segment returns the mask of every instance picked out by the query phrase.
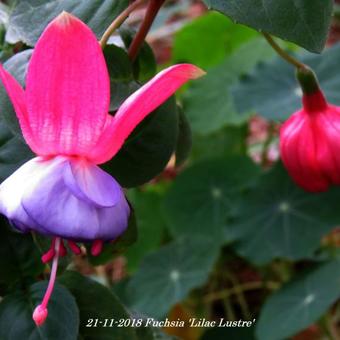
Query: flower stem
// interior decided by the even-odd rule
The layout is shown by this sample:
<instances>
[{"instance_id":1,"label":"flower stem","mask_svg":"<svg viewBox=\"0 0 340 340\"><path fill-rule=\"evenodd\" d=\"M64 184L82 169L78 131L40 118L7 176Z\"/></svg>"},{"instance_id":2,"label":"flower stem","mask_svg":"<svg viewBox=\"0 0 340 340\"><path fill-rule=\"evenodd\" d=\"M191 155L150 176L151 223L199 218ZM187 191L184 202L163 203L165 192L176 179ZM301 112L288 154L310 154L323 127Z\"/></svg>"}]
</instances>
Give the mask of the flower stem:
<instances>
[{"instance_id":1,"label":"flower stem","mask_svg":"<svg viewBox=\"0 0 340 340\"><path fill-rule=\"evenodd\" d=\"M150 0L148 4L147 10L144 18L142 23L129 48L128 53L131 61L135 60L136 57L139 51L141 46L144 41L147 34L159 10L165 1L166 0Z\"/></svg>"},{"instance_id":2,"label":"flower stem","mask_svg":"<svg viewBox=\"0 0 340 340\"><path fill-rule=\"evenodd\" d=\"M307 66L290 55L279 46L274 40L271 36L271 35L265 32L262 32L262 33L264 37L270 45L281 57L294 66L299 69L305 69L306 67Z\"/></svg>"},{"instance_id":3,"label":"flower stem","mask_svg":"<svg viewBox=\"0 0 340 340\"><path fill-rule=\"evenodd\" d=\"M136 8L142 4L145 0L136 0L127 7L111 24L106 30L103 35L99 43L104 50L105 45L106 47L107 42L116 29L119 28L126 19Z\"/></svg>"}]
</instances>

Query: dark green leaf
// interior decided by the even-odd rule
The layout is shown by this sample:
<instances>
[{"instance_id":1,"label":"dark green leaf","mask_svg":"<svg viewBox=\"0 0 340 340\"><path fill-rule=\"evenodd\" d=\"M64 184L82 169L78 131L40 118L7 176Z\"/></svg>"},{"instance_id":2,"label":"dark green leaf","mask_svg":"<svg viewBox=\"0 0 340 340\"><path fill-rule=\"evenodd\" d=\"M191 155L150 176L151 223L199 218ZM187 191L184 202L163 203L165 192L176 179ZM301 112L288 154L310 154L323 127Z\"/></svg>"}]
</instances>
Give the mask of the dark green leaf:
<instances>
[{"instance_id":1,"label":"dark green leaf","mask_svg":"<svg viewBox=\"0 0 340 340\"><path fill-rule=\"evenodd\" d=\"M257 184L244 196L238 202L238 211L233 222L226 229L226 233L233 236L236 240L234 247L238 253L256 264L263 264L279 257L283 257L296 260L310 257L320 245L321 237L340 223L340 217L338 213L339 195L339 189L335 189L325 193L317 194L307 193L295 185L281 164L277 164L275 168L261 177Z\"/></svg>"},{"instance_id":2,"label":"dark green leaf","mask_svg":"<svg viewBox=\"0 0 340 340\"><path fill-rule=\"evenodd\" d=\"M107 45L104 50L104 54L108 69L110 77L111 96L110 101L110 111L116 111L120 106L126 98L139 88L138 84L133 80L133 72L131 63L129 58L125 50L121 48L114 45Z\"/></svg>"},{"instance_id":3,"label":"dark green leaf","mask_svg":"<svg viewBox=\"0 0 340 340\"><path fill-rule=\"evenodd\" d=\"M60 283L68 288L75 298L80 312L80 327L79 331L82 337L87 340L126 339L133 340L137 340L134 328L128 327L117 327L116 323L113 327L103 327L103 323L108 319L108 325L111 319L119 320L120 319L128 319L129 315L114 294L104 286L75 272L69 271L63 274L59 279ZM98 327L86 327L90 319L98 319Z\"/></svg>"},{"instance_id":4,"label":"dark green leaf","mask_svg":"<svg viewBox=\"0 0 340 340\"><path fill-rule=\"evenodd\" d=\"M302 92L295 78L294 68L289 64L277 57L273 62L258 65L251 74L243 78L243 80L232 89L237 110L241 114L252 111L272 120L286 120L291 114L302 106L301 101ZM322 56L318 56L310 54L303 54L298 57L303 62L312 67L318 76L321 86L328 100L333 104L340 105L340 78L338 75L340 71L338 61L340 57L340 43L324 52Z\"/></svg>"},{"instance_id":5,"label":"dark green leaf","mask_svg":"<svg viewBox=\"0 0 340 340\"><path fill-rule=\"evenodd\" d=\"M266 42L258 39L255 39L243 45L222 63L208 70L207 75L193 82L190 87L185 93L183 97L183 108L191 125L193 132L198 134L205 135L215 132L227 125L238 125L244 123L248 117L238 115L236 111L231 93L231 87L239 78L243 74L250 71L256 63L273 55L273 52Z\"/></svg>"},{"instance_id":6,"label":"dark green leaf","mask_svg":"<svg viewBox=\"0 0 340 340\"><path fill-rule=\"evenodd\" d=\"M183 111L179 108L178 107L179 119L179 128L175 155L176 159L176 166L178 166L182 165L189 156L191 150L192 144L192 137L191 128L188 121L186 116Z\"/></svg>"},{"instance_id":7,"label":"dark green leaf","mask_svg":"<svg viewBox=\"0 0 340 340\"><path fill-rule=\"evenodd\" d=\"M325 44L328 35L333 7L333 0L302 0L298 1L276 0L274 2L270 0L204 0L208 7L224 13L235 21L249 26L259 31L265 31L273 34L283 39L291 41L313 52L321 52Z\"/></svg>"},{"instance_id":8,"label":"dark green leaf","mask_svg":"<svg viewBox=\"0 0 340 340\"><path fill-rule=\"evenodd\" d=\"M9 59L4 63L4 67L11 75L15 77L18 82L22 85L24 85L28 64L33 50L26 50L15 55ZM20 126L11 102L3 85L1 83L0 88L1 116L3 120L8 126L15 135L22 137Z\"/></svg>"},{"instance_id":9,"label":"dark green leaf","mask_svg":"<svg viewBox=\"0 0 340 340\"><path fill-rule=\"evenodd\" d=\"M117 179L120 184L124 187L134 187L146 183L162 171L168 162L176 146L178 131L178 116L175 101L172 97L152 113L147 120L140 124L115 157L104 166L104 169Z\"/></svg>"},{"instance_id":10,"label":"dark green leaf","mask_svg":"<svg viewBox=\"0 0 340 340\"><path fill-rule=\"evenodd\" d=\"M256 35L256 32L247 28L233 24L227 17L215 12L210 12L200 17L189 23L179 30L175 35L172 54L174 63L185 62L192 63L200 67L205 68L218 64L229 54L242 44Z\"/></svg>"},{"instance_id":11,"label":"dark green leaf","mask_svg":"<svg viewBox=\"0 0 340 340\"><path fill-rule=\"evenodd\" d=\"M40 259L40 253L33 241L31 234L23 234L10 229L7 224L4 217L1 217L0 234L0 283L5 283L9 287L17 283L24 284L26 279L34 277L42 272L44 268Z\"/></svg>"},{"instance_id":12,"label":"dark green leaf","mask_svg":"<svg viewBox=\"0 0 340 340\"><path fill-rule=\"evenodd\" d=\"M227 127L207 136L201 136L197 135L193 137L193 145L191 155L192 160L196 161L206 159L218 158L227 157L231 155L238 155L246 153L246 138L248 134L248 127L245 125L241 126L235 126Z\"/></svg>"},{"instance_id":13,"label":"dark green leaf","mask_svg":"<svg viewBox=\"0 0 340 340\"><path fill-rule=\"evenodd\" d=\"M178 235L187 234L192 236L197 234L221 241L221 236L229 215L234 208L235 195L239 195L244 189L248 188L257 177L259 172L258 167L247 157L235 156L224 159L212 160L201 162L187 169L177 177L172 188L170 189L165 198L165 214L170 229L173 235Z\"/></svg>"},{"instance_id":14,"label":"dark green leaf","mask_svg":"<svg viewBox=\"0 0 340 340\"><path fill-rule=\"evenodd\" d=\"M26 161L34 157L28 146L25 143L22 137L21 132L17 118L10 100L3 86L0 84L0 100L1 104L0 135L0 181L2 181L10 175L21 165ZM17 54L4 63L4 67L22 84L24 83L28 62L31 56L32 50L28 50Z\"/></svg>"},{"instance_id":15,"label":"dark green leaf","mask_svg":"<svg viewBox=\"0 0 340 340\"><path fill-rule=\"evenodd\" d=\"M154 76L156 72L157 68L156 60L152 50L148 44L144 42L141 47L135 60L133 64L133 72L137 81L144 83ZM126 27L122 27L119 31L127 49L129 47L135 34L134 31Z\"/></svg>"},{"instance_id":16,"label":"dark green leaf","mask_svg":"<svg viewBox=\"0 0 340 340\"><path fill-rule=\"evenodd\" d=\"M284 286L267 300L262 310L257 326L257 338L263 340L279 340L289 338L301 330L306 328L318 319L329 307L333 303L340 298L340 261L333 261L319 266L313 270L301 275Z\"/></svg>"},{"instance_id":17,"label":"dark green leaf","mask_svg":"<svg viewBox=\"0 0 340 340\"><path fill-rule=\"evenodd\" d=\"M225 339L232 340L255 340L254 331L254 327L248 328L219 328L215 327L217 328L209 329L207 330L200 339L201 340L227 340Z\"/></svg>"},{"instance_id":18,"label":"dark green leaf","mask_svg":"<svg viewBox=\"0 0 340 340\"><path fill-rule=\"evenodd\" d=\"M34 155L29 148L20 137L14 136L5 123L0 121L0 181L4 180L8 177L16 170L26 161L34 157Z\"/></svg>"},{"instance_id":19,"label":"dark green leaf","mask_svg":"<svg viewBox=\"0 0 340 340\"><path fill-rule=\"evenodd\" d=\"M138 340L178 340L178 338L166 334L159 328L149 326L147 327L142 327L136 328L136 332L138 337Z\"/></svg>"},{"instance_id":20,"label":"dark green leaf","mask_svg":"<svg viewBox=\"0 0 340 340\"><path fill-rule=\"evenodd\" d=\"M99 39L106 29L117 16L125 9L128 4L128 0L85 0L81 1L75 0L21 0L12 13L10 17L7 39L14 43L20 40L30 46L34 46L47 24L63 11L70 12L85 22L95 33Z\"/></svg>"},{"instance_id":21,"label":"dark green leaf","mask_svg":"<svg viewBox=\"0 0 340 340\"><path fill-rule=\"evenodd\" d=\"M77 338L79 323L79 312L75 300L66 288L56 284L48 306L49 313L46 322L40 328L36 327L32 319L32 314L34 309L42 300L47 286L47 282L34 283L26 292L17 292L7 296L0 302L0 340L15 340L19 339L40 340L52 339L55 340L76 340Z\"/></svg>"},{"instance_id":22,"label":"dark green leaf","mask_svg":"<svg viewBox=\"0 0 340 340\"><path fill-rule=\"evenodd\" d=\"M134 207L137 220L138 220L138 237L137 242L127 249L125 255L128 260L128 267L131 269L135 269L143 257L151 251L157 248L160 244L162 236L164 232L165 226L161 212L161 199L160 194L153 192L132 190L128 195Z\"/></svg>"},{"instance_id":23,"label":"dark green leaf","mask_svg":"<svg viewBox=\"0 0 340 340\"><path fill-rule=\"evenodd\" d=\"M190 290L196 287L203 285L207 279L217 256L217 249L210 241L205 238L193 238L189 237L180 239L159 249L159 250L147 256L143 261L139 269L129 282L127 292L132 308L151 317L160 318L164 316L174 304L186 297Z\"/></svg>"}]
</instances>

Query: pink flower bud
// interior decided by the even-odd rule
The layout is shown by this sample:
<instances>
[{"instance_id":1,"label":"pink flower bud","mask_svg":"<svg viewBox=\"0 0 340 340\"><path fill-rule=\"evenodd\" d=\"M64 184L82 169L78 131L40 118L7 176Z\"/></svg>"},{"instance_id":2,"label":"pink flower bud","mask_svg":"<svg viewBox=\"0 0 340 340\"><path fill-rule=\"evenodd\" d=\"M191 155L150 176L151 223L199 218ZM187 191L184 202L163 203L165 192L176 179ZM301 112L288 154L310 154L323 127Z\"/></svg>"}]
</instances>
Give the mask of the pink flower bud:
<instances>
[{"instance_id":1,"label":"pink flower bud","mask_svg":"<svg viewBox=\"0 0 340 340\"><path fill-rule=\"evenodd\" d=\"M313 192L326 191L331 184L340 184L340 107L335 106L328 103L319 87L313 71L309 69L297 71L297 77L300 82L303 92L303 108L292 115L282 126L280 132L280 146L281 158L289 173L296 183L304 189Z\"/></svg>"}]
</instances>

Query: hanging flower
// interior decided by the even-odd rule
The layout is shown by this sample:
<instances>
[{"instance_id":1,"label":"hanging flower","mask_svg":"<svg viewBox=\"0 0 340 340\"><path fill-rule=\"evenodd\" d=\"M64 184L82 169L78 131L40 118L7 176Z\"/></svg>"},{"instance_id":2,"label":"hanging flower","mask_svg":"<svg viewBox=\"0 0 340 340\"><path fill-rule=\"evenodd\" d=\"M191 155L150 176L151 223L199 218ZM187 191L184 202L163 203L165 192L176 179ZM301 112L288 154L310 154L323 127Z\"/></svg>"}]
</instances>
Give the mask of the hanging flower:
<instances>
[{"instance_id":1,"label":"hanging flower","mask_svg":"<svg viewBox=\"0 0 340 340\"><path fill-rule=\"evenodd\" d=\"M328 103L318 85L317 80L312 70L307 68L298 70L297 75L303 91L303 108L292 115L283 125L280 132L280 147L281 157L289 173L297 184L308 191L314 192L325 191L332 184L340 185L340 107L335 106Z\"/></svg>"},{"instance_id":2,"label":"hanging flower","mask_svg":"<svg viewBox=\"0 0 340 340\"><path fill-rule=\"evenodd\" d=\"M130 209L122 189L116 180L97 166L111 159L118 152L133 129L151 112L161 104L188 80L201 76L204 72L191 64L183 64L170 67L161 72L128 98L122 105L114 116L109 115L110 85L108 72L101 48L94 34L81 20L64 12L48 25L36 45L29 64L25 91L9 73L0 66L0 77L10 97L16 112L24 138L37 157L26 163L0 185L0 212L9 218L14 227L24 232L35 231L53 238L51 249L42 258L43 262L53 261L49 285L42 303L34 311L33 318L37 325L41 325L47 317L47 304L53 289L57 269L58 257L66 252L63 239L67 240L70 248L76 254L81 253L76 241L93 241L92 251L94 255L100 253L104 241L114 240L127 229Z\"/></svg>"}]
</instances>

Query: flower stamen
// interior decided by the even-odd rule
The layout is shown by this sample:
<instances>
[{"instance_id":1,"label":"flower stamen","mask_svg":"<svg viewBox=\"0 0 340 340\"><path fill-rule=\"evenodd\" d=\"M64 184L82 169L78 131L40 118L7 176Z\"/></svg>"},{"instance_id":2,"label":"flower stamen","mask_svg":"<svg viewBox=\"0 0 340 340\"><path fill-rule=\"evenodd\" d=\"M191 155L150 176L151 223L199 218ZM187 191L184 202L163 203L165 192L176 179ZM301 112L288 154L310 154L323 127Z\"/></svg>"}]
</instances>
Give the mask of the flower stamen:
<instances>
[{"instance_id":1,"label":"flower stamen","mask_svg":"<svg viewBox=\"0 0 340 340\"><path fill-rule=\"evenodd\" d=\"M45 253L42 255L41 259L44 264L48 263L49 262L54 258L55 254L55 237L52 241L50 249Z\"/></svg>"},{"instance_id":2,"label":"flower stamen","mask_svg":"<svg viewBox=\"0 0 340 340\"><path fill-rule=\"evenodd\" d=\"M61 240L60 243L60 247L59 256L62 257L66 256L67 254L67 250L63 242L63 240Z\"/></svg>"},{"instance_id":3,"label":"flower stamen","mask_svg":"<svg viewBox=\"0 0 340 340\"><path fill-rule=\"evenodd\" d=\"M81 254L81 250L79 246L74 242L69 240L68 243L68 245L71 251L76 255L77 255Z\"/></svg>"},{"instance_id":4,"label":"flower stamen","mask_svg":"<svg viewBox=\"0 0 340 340\"><path fill-rule=\"evenodd\" d=\"M91 253L93 256L97 256L102 252L103 246L103 241L101 240L95 240L92 245L91 249Z\"/></svg>"}]
</instances>

